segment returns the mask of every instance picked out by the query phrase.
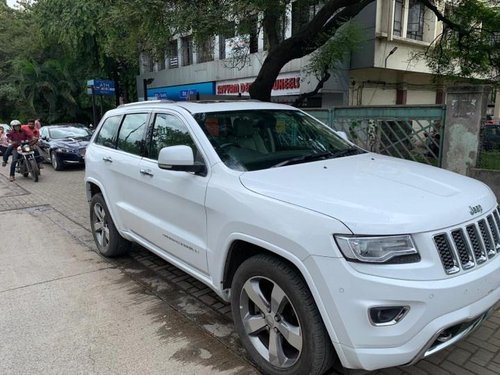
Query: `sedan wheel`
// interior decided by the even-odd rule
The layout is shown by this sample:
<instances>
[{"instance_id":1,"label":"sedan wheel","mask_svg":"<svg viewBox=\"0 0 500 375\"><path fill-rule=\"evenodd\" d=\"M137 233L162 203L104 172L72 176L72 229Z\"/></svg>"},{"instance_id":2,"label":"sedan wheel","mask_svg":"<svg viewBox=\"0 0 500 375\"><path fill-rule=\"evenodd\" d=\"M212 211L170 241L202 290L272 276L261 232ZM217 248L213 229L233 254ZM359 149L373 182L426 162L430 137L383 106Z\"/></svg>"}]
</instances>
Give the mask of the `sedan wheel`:
<instances>
[{"instance_id":1,"label":"sedan wheel","mask_svg":"<svg viewBox=\"0 0 500 375\"><path fill-rule=\"evenodd\" d=\"M52 151L50 155L51 155L51 163L54 169L54 170L59 171L63 169L63 167L62 163L57 155L55 151Z\"/></svg>"},{"instance_id":2,"label":"sedan wheel","mask_svg":"<svg viewBox=\"0 0 500 375\"><path fill-rule=\"evenodd\" d=\"M270 375L319 375L330 369L337 358L312 295L299 272L285 261L272 255L261 254L252 257L243 262L235 272L231 288L233 321L243 345L258 368L264 373Z\"/></svg>"}]
</instances>

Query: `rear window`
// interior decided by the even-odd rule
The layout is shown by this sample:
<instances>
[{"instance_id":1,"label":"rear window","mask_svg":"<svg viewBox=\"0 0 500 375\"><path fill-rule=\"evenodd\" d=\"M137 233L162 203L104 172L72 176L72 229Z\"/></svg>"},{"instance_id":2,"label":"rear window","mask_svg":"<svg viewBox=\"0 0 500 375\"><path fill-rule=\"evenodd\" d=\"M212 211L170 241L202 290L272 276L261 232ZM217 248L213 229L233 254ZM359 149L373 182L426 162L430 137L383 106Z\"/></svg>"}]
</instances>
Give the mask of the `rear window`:
<instances>
[{"instance_id":1,"label":"rear window","mask_svg":"<svg viewBox=\"0 0 500 375\"><path fill-rule=\"evenodd\" d=\"M107 118L100 128L99 132L96 137L94 143L107 147L115 148L115 143L116 139L117 131L119 127L121 116L114 116Z\"/></svg>"}]
</instances>

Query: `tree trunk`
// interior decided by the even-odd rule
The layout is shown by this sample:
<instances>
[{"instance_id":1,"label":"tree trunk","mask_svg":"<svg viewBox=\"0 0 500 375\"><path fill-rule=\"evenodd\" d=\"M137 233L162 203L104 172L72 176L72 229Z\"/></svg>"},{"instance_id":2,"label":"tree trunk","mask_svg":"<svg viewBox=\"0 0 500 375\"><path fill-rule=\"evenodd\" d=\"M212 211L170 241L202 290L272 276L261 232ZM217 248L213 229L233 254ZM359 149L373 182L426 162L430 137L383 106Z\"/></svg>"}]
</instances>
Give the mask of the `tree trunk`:
<instances>
[{"instance_id":1,"label":"tree trunk","mask_svg":"<svg viewBox=\"0 0 500 375\"><path fill-rule=\"evenodd\" d=\"M297 34L285 40L281 43L270 49L255 81L250 85L249 92L251 98L263 101L270 101L272 88L277 77L284 65L294 59L303 57L311 53L324 44L333 36L340 26L354 17L370 3L375 0L360 0L356 1L340 0L330 0L321 8L311 21L302 27ZM263 26L270 25L264 19Z\"/></svg>"}]
</instances>

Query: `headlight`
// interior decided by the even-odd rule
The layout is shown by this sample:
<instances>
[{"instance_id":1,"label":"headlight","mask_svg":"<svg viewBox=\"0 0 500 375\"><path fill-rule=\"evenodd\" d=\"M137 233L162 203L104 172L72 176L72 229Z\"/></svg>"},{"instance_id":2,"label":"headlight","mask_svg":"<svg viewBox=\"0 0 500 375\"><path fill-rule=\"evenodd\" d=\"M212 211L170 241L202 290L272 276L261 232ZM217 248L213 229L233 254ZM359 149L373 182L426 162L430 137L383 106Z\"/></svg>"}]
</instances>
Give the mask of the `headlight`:
<instances>
[{"instance_id":1,"label":"headlight","mask_svg":"<svg viewBox=\"0 0 500 375\"><path fill-rule=\"evenodd\" d=\"M27 144L22 146L22 151L25 152L30 152L31 150L31 149L30 145Z\"/></svg>"},{"instance_id":2,"label":"headlight","mask_svg":"<svg viewBox=\"0 0 500 375\"><path fill-rule=\"evenodd\" d=\"M387 263L392 260L390 263L407 263L420 261L420 257L417 249L413 242L412 238L408 235L394 236L385 236L369 237L357 236L335 235L336 242L345 257L349 260L371 263Z\"/></svg>"},{"instance_id":3,"label":"headlight","mask_svg":"<svg viewBox=\"0 0 500 375\"><path fill-rule=\"evenodd\" d=\"M72 151L66 148L57 148L56 151L64 153L69 153Z\"/></svg>"}]
</instances>

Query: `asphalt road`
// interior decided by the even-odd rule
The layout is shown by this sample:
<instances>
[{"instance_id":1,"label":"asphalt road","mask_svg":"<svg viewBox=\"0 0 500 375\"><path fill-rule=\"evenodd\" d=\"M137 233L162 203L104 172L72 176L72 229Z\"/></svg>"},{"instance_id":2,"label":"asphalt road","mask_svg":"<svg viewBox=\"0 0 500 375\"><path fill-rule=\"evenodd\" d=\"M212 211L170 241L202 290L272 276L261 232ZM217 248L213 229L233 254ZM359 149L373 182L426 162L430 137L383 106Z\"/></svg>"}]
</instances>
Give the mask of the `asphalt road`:
<instances>
[{"instance_id":1,"label":"asphalt road","mask_svg":"<svg viewBox=\"0 0 500 375\"><path fill-rule=\"evenodd\" d=\"M209 289L177 268L135 245L129 256L112 260L106 259L97 254L89 228L89 212L84 189L82 168L72 168L57 173L47 164L38 183L19 177L15 183L7 182L7 168L0 168L0 237L2 241L0 277L0 374L60 374L74 373L97 374L213 374L251 374L256 372L246 359L232 326L229 306L223 302ZM456 345L410 367L384 369L374 374L443 374L500 375L500 311L497 312L470 336Z\"/></svg>"}]
</instances>

